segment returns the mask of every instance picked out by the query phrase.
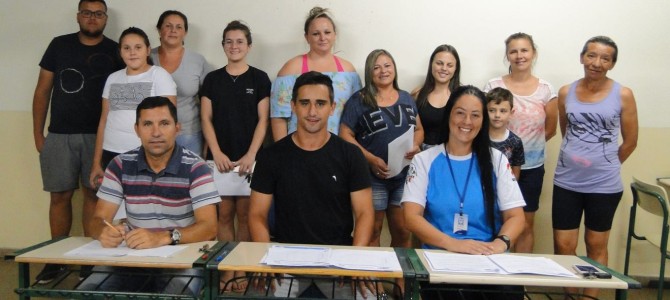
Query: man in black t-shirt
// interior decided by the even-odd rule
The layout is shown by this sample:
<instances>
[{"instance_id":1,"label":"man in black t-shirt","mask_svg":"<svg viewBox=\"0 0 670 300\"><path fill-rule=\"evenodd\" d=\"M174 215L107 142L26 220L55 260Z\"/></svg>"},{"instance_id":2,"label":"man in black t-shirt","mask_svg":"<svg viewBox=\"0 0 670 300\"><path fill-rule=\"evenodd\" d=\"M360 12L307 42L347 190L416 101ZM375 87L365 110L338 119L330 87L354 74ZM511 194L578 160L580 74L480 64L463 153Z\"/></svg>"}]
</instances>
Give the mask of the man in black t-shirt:
<instances>
[{"instance_id":1,"label":"man in black t-shirt","mask_svg":"<svg viewBox=\"0 0 670 300\"><path fill-rule=\"evenodd\" d=\"M44 190L50 193L50 205L49 220L52 238L69 235L72 222L72 209L71 200L74 192L81 181L84 201L82 219L84 235L89 236L89 220L93 214L96 204L94 189L88 182L95 144L95 137L101 113L102 92L107 76L111 73L124 67L119 54L118 44L103 35L107 19L107 6L104 0L81 0L78 5L77 21L80 28L79 32L56 37L52 40L39 64L41 68L33 100L33 127L36 150L40 153L40 163ZM48 264L37 277L38 283L47 283L65 271L65 266ZM48 135L44 137L44 131L49 105L51 111Z\"/></svg>"},{"instance_id":2,"label":"man in black t-shirt","mask_svg":"<svg viewBox=\"0 0 670 300\"><path fill-rule=\"evenodd\" d=\"M374 212L372 204L371 183L367 163L360 149L327 131L327 122L334 109L332 80L319 72L307 72L296 79L291 102L292 111L297 117L297 130L266 149L259 155L251 182L252 189L249 212L249 226L253 242L270 242L267 215L273 201L275 205L275 242L290 243L367 246L372 234ZM309 287L297 280L291 290L291 296L296 296ZM287 297L281 292L288 291L287 285L280 285L275 292L276 296ZM342 289L343 297L353 296L349 287Z\"/></svg>"}]
</instances>

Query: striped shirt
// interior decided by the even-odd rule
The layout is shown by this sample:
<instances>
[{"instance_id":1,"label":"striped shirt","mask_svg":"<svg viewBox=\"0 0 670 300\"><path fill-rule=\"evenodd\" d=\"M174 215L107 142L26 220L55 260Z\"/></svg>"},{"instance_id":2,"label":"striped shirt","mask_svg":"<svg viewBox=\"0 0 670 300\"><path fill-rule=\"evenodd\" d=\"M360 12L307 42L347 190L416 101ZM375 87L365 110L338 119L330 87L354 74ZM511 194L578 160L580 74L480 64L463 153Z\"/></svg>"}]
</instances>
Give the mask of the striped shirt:
<instances>
[{"instance_id":1,"label":"striped shirt","mask_svg":"<svg viewBox=\"0 0 670 300\"><path fill-rule=\"evenodd\" d=\"M156 174L147 164L143 146L115 157L106 169L104 179L97 195L101 199L119 205L125 204L128 224L133 228L144 228L152 230L161 230L185 227L195 223L194 210L206 205L218 203L220 199L212 178L211 170L201 158L187 149L177 146L174 151L165 169Z\"/></svg>"}]
</instances>

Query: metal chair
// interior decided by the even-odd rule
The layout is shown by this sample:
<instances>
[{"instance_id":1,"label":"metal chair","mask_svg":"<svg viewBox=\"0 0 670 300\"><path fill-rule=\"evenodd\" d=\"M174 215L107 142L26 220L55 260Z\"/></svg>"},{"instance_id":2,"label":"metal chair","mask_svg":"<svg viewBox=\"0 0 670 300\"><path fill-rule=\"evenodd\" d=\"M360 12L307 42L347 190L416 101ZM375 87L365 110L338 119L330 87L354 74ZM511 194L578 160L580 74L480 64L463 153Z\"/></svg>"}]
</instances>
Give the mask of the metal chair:
<instances>
[{"instance_id":1,"label":"metal chair","mask_svg":"<svg viewBox=\"0 0 670 300\"><path fill-rule=\"evenodd\" d=\"M668 251L668 237L670 230L669 218L670 206L668 202L668 197L665 189L655 184L645 182L634 177L631 186L633 197L633 203L631 207L626 249L625 258L624 274L628 275L632 237L638 240L645 240L652 244L660 249L661 256L657 299L663 299L663 288L666 259L670 259L670 254ZM635 227L638 207L644 211L662 218L662 223L657 226L641 226Z\"/></svg>"}]
</instances>

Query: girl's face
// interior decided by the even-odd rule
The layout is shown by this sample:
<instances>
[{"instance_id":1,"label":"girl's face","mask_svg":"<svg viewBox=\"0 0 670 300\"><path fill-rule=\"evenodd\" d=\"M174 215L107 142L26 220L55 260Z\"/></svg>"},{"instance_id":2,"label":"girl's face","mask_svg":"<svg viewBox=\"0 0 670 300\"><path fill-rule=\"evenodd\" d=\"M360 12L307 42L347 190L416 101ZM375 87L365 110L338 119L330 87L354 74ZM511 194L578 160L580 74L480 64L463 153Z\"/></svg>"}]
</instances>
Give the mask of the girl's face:
<instances>
[{"instance_id":1,"label":"girl's face","mask_svg":"<svg viewBox=\"0 0 670 300\"><path fill-rule=\"evenodd\" d=\"M332 23L328 18L320 17L320 18L313 19L308 28L308 31L305 37L310 47L310 51L327 52L331 52L336 39L336 34Z\"/></svg>"},{"instance_id":2,"label":"girl's face","mask_svg":"<svg viewBox=\"0 0 670 300\"><path fill-rule=\"evenodd\" d=\"M184 39L187 33L185 28L185 24L183 19L178 15L172 15L168 16L164 18L163 23L159 31L160 39L162 45L179 46L183 45Z\"/></svg>"},{"instance_id":3,"label":"girl's face","mask_svg":"<svg viewBox=\"0 0 670 300\"><path fill-rule=\"evenodd\" d=\"M525 71L531 68L536 54L531 43L528 39L524 38L512 39L508 44L507 47L506 57L510 64L512 72L519 71Z\"/></svg>"},{"instance_id":4,"label":"girl's face","mask_svg":"<svg viewBox=\"0 0 670 300\"><path fill-rule=\"evenodd\" d=\"M150 49L145 43L144 39L140 35L134 34L128 34L123 37L121 41L121 56L129 71L143 71L148 65L147 58L150 54Z\"/></svg>"},{"instance_id":5,"label":"girl's face","mask_svg":"<svg viewBox=\"0 0 670 300\"><path fill-rule=\"evenodd\" d=\"M232 30L227 32L224 39L223 44L224 51L227 57L229 62L236 62L244 60L249 51L251 46L248 43L245 33L241 30Z\"/></svg>"},{"instance_id":6,"label":"girl's face","mask_svg":"<svg viewBox=\"0 0 670 300\"><path fill-rule=\"evenodd\" d=\"M453 77L456 70L457 62L455 58L451 53L446 51L442 51L435 55L431 64L432 71L431 72L434 79L436 83L444 84L448 84Z\"/></svg>"},{"instance_id":7,"label":"girl's face","mask_svg":"<svg viewBox=\"0 0 670 300\"><path fill-rule=\"evenodd\" d=\"M393 82L395 78L395 67L392 60L389 56L383 54L378 56L373 67L373 71L372 82L376 87L384 87L389 85L393 85Z\"/></svg>"},{"instance_id":8,"label":"girl's face","mask_svg":"<svg viewBox=\"0 0 670 300\"><path fill-rule=\"evenodd\" d=\"M463 144L469 144L470 146L481 129L483 122L483 114L486 113L481 102L476 96L468 94L464 94L456 100L453 108L450 113L449 128L449 143L455 142Z\"/></svg>"}]
</instances>

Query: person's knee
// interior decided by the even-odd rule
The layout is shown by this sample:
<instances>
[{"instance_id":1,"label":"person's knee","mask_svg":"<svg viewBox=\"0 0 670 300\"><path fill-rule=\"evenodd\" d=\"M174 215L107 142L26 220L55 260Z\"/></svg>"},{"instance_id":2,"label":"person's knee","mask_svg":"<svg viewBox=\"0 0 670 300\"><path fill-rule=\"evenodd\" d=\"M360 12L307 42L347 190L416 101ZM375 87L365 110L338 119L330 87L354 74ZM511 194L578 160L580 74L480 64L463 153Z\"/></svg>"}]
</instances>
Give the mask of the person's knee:
<instances>
[{"instance_id":1,"label":"person's knee","mask_svg":"<svg viewBox=\"0 0 670 300\"><path fill-rule=\"evenodd\" d=\"M73 197L73 191L67 191L63 192L51 192L50 195L50 202L51 206L56 206L71 205L72 195Z\"/></svg>"}]
</instances>

